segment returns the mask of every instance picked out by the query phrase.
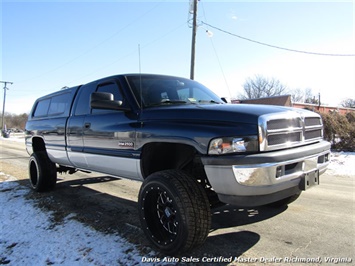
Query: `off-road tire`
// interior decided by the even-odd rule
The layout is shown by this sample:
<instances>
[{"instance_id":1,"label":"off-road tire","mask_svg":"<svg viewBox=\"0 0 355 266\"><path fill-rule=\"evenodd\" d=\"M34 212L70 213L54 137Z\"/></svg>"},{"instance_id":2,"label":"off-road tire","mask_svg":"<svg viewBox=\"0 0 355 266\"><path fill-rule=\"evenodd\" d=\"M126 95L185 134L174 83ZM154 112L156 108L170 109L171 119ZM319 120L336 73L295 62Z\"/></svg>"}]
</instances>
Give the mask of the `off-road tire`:
<instances>
[{"instance_id":1,"label":"off-road tire","mask_svg":"<svg viewBox=\"0 0 355 266\"><path fill-rule=\"evenodd\" d=\"M211 215L209 203L206 193L202 186L190 175L180 170L165 170L151 174L145 180L140 188L138 203L140 219L143 231L152 244L158 248L161 252L171 255L180 253L194 248L203 244L209 232L211 224Z\"/></svg>"},{"instance_id":2,"label":"off-road tire","mask_svg":"<svg viewBox=\"0 0 355 266\"><path fill-rule=\"evenodd\" d=\"M50 161L46 152L40 151L42 152L35 152L30 156L29 163L29 177L31 186L35 191L40 192L49 191L54 189L56 184L57 177L56 168L55 164Z\"/></svg>"}]
</instances>

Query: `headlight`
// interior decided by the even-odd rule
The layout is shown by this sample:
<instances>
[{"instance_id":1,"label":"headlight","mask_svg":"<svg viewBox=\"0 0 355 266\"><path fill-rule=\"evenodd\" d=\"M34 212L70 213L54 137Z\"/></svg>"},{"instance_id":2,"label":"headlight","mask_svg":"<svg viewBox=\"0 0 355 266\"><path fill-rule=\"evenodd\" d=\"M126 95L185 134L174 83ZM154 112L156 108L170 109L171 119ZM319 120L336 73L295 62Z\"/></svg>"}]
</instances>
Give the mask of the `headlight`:
<instances>
[{"instance_id":1,"label":"headlight","mask_svg":"<svg viewBox=\"0 0 355 266\"><path fill-rule=\"evenodd\" d=\"M210 143L209 147L208 154L213 155L225 154L232 153L256 152L258 151L258 137L256 136L249 136L245 137L229 137L219 138L213 139Z\"/></svg>"}]
</instances>

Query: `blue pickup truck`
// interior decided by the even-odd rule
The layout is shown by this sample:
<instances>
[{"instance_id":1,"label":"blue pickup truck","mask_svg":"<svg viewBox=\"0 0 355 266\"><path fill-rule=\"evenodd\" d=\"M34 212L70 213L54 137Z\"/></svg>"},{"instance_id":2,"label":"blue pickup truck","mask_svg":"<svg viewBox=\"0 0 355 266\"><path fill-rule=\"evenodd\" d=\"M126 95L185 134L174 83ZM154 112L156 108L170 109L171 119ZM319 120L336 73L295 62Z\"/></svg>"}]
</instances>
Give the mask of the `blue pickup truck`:
<instances>
[{"instance_id":1,"label":"blue pickup truck","mask_svg":"<svg viewBox=\"0 0 355 266\"><path fill-rule=\"evenodd\" d=\"M142 181L138 202L139 213L142 229L153 245L166 254L177 254L204 243L210 229L212 208L222 203L246 207L266 205L283 206L293 201L305 190L319 184L319 177L326 169L329 162L330 144L323 140L323 125L319 114L310 111L277 106L233 104L227 104L206 87L195 81L179 77L145 74L128 74L113 76L94 81L84 85L63 89L36 100L26 124L26 147L29 154L29 176L31 185L35 191L47 191L55 188L58 172L95 171L118 177Z\"/></svg>"}]
</instances>

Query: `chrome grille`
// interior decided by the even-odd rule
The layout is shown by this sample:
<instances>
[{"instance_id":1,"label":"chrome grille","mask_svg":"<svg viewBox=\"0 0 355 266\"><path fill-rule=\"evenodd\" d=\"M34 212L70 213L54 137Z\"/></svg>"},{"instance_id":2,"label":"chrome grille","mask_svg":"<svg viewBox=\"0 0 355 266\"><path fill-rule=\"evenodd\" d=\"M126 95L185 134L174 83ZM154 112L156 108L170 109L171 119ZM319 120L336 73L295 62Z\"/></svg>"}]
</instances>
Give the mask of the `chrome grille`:
<instances>
[{"instance_id":1,"label":"chrome grille","mask_svg":"<svg viewBox=\"0 0 355 266\"><path fill-rule=\"evenodd\" d=\"M302 136L300 132L296 132L297 133L274 134L269 136L268 140L268 144L269 146L282 144L288 142L286 143L298 142L302 140Z\"/></svg>"},{"instance_id":2,"label":"chrome grille","mask_svg":"<svg viewBox=\"0 0 355 266\"><path fill-rule=\"evenodd\" d=\"M317 130L306 131L305 134L305 140L309 140L317 138L321 138L322 136L322 131L321 129L317 129Z\"/></svg>"},{"instance_id":3,"label":"chrome grille","mask_svg":"<svg viewBox=\"0 0 355 266\"><path fill-rule=\"evenodd\" d=\"M301 120L299 119L277 119L275 120L271 120L267 122L267 126L268 130L285 129L283 128L292 127L301 127Z\"/></svg>"},{"instance_id":4,"label":"chrome grille","mask_svg":"<svg viewBox=\"0 0 355 266\"><path fill-rule=\"evenodd\" d=\"M300 109L295 111L290 111L274 114L263 115L259 117L260 150L263 151L274 150L305 145L303 144L319 141L323 136L323 127L321 117L316 113Z\"/></svg>"},{"instance_id":5,"label":"chrome grille","mask_svg":"<svg viewBox=\"0 0 355 266\"><path fill-rule=\"evenodd\" d=\"M315 126L322 125L322 122L320 117L305 117L305 126Z\"/></svg>"}]
</instances>

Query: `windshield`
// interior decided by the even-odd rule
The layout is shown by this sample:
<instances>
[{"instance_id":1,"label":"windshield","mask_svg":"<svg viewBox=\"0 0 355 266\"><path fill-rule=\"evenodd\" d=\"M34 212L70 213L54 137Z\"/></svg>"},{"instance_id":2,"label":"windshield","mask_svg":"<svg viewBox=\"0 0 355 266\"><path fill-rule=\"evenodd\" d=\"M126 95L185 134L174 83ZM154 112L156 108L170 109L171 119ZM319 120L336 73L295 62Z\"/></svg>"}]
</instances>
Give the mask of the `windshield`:
<instances>
[{"instance_id":1,"label":"windshield","mask_svg":"<svg viewBox=\"0 0 355 266\"><path fill-rule=\"evenodd\" d=\"M163 105L176 104L218 104L223 103L221 99L206 87L197 82L188 79L166 76L144 75L139 75L135 76L127 76L127 80L133 91L138 101L143 103L143 106L147 107Z\"/></svg>"}]
</instances>

